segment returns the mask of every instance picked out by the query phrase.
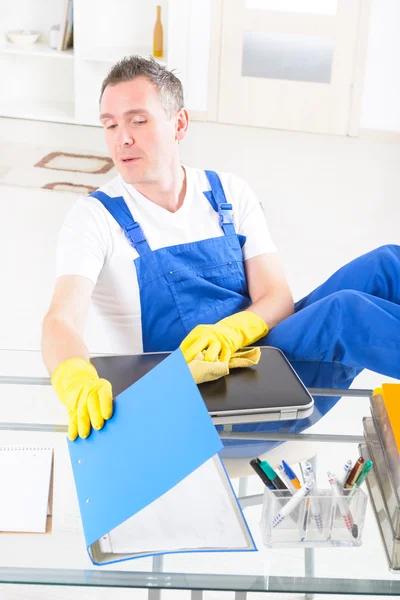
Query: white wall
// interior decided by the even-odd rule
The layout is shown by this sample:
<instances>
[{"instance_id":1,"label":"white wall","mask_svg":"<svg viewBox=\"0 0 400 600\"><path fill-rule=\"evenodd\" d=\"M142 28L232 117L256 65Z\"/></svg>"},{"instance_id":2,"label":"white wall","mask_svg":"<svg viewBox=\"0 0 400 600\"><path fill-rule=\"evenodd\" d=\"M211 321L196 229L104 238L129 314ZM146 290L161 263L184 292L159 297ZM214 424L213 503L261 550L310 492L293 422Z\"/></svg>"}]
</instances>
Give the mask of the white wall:
<instances>
[{"instance_id":1,"label":"white wall","mask_svg":"<svg viewBox=\"0 0 400 600\"><path fill-rule=\"evenodd\" d=\"M400 0L371 0L371 9L367 58L361 120L361 128L395 131L400 131L400 70L399 66L400 52L400 37L399 33L400 19Z\"/></svg>"}]
</instances>

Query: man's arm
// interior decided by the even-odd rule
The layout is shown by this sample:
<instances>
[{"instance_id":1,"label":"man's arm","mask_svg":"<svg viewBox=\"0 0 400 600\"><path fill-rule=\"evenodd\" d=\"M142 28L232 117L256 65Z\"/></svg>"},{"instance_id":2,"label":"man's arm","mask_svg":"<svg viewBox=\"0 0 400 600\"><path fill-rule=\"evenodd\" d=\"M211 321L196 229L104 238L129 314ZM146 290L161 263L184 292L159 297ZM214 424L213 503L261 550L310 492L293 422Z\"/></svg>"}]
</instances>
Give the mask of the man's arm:
<instances>
[{"instance_id":1,"label":"man's arm","mask_svg":"<svg viewBox=\"0 0 400 600\"><path fill-rule=\"evenodd\" d=\"M74 275L64 275L57 279L52 301L48 312L43 322L42 335L42 355L46 366L51 376L60 363L72 358L79 358L89 361L89 354L82 338L84 327L86 321L90 299L94 286L92 282L85 277Z\"/></svg>"},{"instance_id":2,"label":"man's arm","mask_svg":"<svg viewBox=\"0 0 400 600\"><path fill-rule=\"evenodd\" d=\"M252 303L248 310L256 314L263 319L269 330L294 312L294 306L293 297L283 271L278 255L273 253L256 256L249 259L244 263L249 293Z\"/></svg>"}]
</instances>

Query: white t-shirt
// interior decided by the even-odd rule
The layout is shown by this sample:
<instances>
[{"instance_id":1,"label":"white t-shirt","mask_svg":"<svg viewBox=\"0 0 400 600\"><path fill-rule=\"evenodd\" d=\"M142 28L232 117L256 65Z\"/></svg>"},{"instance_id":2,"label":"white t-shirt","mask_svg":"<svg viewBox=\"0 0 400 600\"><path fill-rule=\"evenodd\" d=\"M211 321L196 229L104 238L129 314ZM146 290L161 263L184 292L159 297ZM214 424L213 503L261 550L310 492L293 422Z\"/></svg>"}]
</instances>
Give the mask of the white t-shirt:
<instances>
[{"instance_id":1,"label":"white t-shirt","mask_svg":"<svg viewBox=\"0 0 400 600\"><path fill-rule=\"evenodd\" d=\"M120 226L99 200L91 197L85 197L78 200L66 217L58 239L56 276L71 274L86 277L95 284L84 339L91 353L133 354L142 352L141 316L139 292L135 267L133 261L138 255L128 240ZM174 245L198 241L223 235L218 215L202 192L210 189L204 170L186 167L187 188L184 202L177 212L171 213L148 200L131 185L125 183L119 174L100 190L112 197L123 196L134 218L140 225L152 250ZM271 239L261 205L247 184L232 174L219 173L227 201L232 204L236 232L247 237L243 250L244 260L266 253L277 252Z\"/></svg>"}]
</instances>

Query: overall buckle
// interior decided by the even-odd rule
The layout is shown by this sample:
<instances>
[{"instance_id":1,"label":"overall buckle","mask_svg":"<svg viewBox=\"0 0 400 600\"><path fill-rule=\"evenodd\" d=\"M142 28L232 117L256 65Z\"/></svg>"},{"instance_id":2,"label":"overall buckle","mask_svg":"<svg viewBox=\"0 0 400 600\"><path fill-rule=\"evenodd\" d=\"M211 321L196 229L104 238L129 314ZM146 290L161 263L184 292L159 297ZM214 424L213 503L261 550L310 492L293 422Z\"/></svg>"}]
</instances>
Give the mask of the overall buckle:
<instances>
[{"instance_id":1,"label":"overall buckle","mask_svg":"<svg viewBox=\"0 0 400 600\"><path fill-rule=\"evenodd\" d=\"M218 208L219 215L220 219L220 224L221 226L234 223L234 219L232 207L232 204L228 203L221 203Z\"/></svg>"},{"instance_id":2,"label":"overall buckle","mask_svg":"<svg viewBox=\"0 0 400 600\"><path fill-rule=\"evenodd\" d=\"M138 222L135 222L123 227L125 234L131 242L133 246L142 242L146 241L143 231L140 226Z\"/></svg>"}]
</instances>

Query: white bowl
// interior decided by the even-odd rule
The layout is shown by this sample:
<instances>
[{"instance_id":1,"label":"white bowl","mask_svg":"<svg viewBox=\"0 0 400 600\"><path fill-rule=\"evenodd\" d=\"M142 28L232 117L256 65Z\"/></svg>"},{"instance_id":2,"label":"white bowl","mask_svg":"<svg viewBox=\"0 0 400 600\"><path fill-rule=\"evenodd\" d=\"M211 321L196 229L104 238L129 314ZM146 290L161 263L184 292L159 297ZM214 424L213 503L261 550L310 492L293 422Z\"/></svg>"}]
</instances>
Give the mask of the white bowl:
<instances>
[{"instance_id":1,"label":"white bowl","mask_svg":"<svg viewBox=\"0 0 400 600\"><path fill-rule=\"evenodd\" d=\"M40 32L26 30L28 31L19 30L21 31L10 31L6 32L6 36L8 40L14 43L19 44L33 44L38 40L40 36Z\"/></svg>"}]
</instances>

